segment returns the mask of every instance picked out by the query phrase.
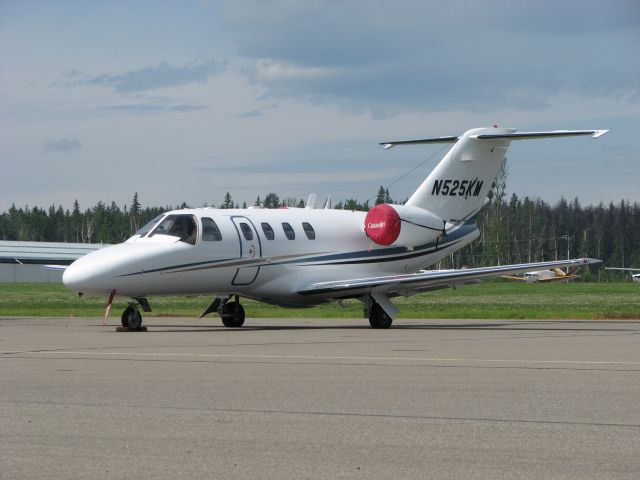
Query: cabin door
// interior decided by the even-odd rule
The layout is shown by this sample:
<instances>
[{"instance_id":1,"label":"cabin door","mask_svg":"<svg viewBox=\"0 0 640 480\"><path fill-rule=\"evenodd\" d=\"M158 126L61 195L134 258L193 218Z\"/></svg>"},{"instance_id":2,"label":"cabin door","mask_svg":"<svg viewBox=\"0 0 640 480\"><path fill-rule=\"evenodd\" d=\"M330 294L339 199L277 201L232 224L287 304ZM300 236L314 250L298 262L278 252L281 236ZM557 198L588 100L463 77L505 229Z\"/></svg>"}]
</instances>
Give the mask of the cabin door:
<instances>
[{"instance_id":1,"label":"cabin door","mask_svg":"<svg viewBox=\"0 0 640 480\"><path fill-rule=\"evenodd\" d=\"M248 285L253 283L256 279L259 273L262 254L261 242L257 230L251 221L247 217L239 216L235 216L231 218L237 234L239 243L239 264L235 275L232 281L232 285Z\"/></svg>"}]
</instances>

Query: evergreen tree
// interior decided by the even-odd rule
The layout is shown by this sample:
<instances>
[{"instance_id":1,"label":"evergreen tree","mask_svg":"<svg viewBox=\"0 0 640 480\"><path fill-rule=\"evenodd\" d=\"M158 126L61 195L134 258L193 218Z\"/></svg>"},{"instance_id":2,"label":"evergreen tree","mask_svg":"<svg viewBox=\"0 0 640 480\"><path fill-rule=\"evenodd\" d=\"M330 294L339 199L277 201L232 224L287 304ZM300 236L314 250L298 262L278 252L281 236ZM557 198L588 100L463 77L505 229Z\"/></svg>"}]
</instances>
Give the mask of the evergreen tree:
<instances>
[{"instance_id":1,"label":"evergreen tree","mask_svg":"<svg viewBox=\"0 0 640 480\"><path fill-rule=\"evenodd\" d=\"M473 242L442 262L441 266L474 266L541 261L565 257L568 245L571 257L592 257L602 259L607 265L640 268L640 203L623 201L584 207L577 198L570 201L562 198L552 206L539 199L525 197L522 201L514 194L506 198L506 170L496 178L487 202L477 215L476 220L481 231L481 241ZM137 192L130 206L125 205L122 210L114 201L107 204L99 202L93 207L82 211L76 198L71 209L66 211L60 206L51 205L47 208L11 205L8 211L0 213L0 239L8 240L118 243L124 240L137 228L171 207L141 207ZM299 199L288 197L281 201L277 193L269 193L262 202L259 196L255 203L276 209L282 205L303 206ZM350 210L367 211L370 205L352 198L339 202L334 208ZM600 270L597 277L623 279L625 274ZM392 203L388 190L381 186L377 195L383 203ZM229 194L225 199L229 205L234 205ZM588 279L587 269L583 269L582 275ZM184 203L178 208L186 208L188 204Z\"/></svg>"},{"instance_id":2,"label":"evergreen tree","mask_svg":"<svg viewBox=\"0 0 640 480\"><path fill-rule=\"evenodd\" d=\"M224 200L220 208L225 209L230 209L234 208L234 204L231 196L229 192L225 192Z\"/></svg>"},{"instance_id":3,"label":"evergreen tree","mask_svg":"<svg viewBox=\"0 0 640 480\"><path fill-rule=\"evenodd\" d=\"M141 226L140 223L141 205L138 198L138 193L135 191L134 195L129 212L130 222L130 235L132 235L139 230Z\"/></svg>"},{"instance_id":4,"label":"evergreen tree","mask_svg":"<svg viewBox=\"0 0 640 480\"><path fill-rule=\"evenodd\" d=\"M275 193L268 193L265 197L263 204L264 209L265 208L279 208L280 206L280 201L279 196Z\"/></svg>"}]
</instances>

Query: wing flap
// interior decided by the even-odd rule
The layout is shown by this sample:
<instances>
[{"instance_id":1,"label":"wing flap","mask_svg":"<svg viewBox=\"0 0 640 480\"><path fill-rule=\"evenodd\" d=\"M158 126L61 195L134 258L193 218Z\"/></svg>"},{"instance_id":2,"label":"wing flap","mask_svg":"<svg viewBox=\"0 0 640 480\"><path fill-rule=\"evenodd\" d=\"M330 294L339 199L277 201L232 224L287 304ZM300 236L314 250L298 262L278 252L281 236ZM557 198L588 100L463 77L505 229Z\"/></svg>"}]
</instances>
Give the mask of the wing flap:
<instances>
[{"instance_id":1,"label":"wing flap","mask_svg":"<svg viewBox=\"0 0 640 480\"><path fill-rule=\"evenodd\" d=\"M582 266L601 262L601 260L588 258L578 259L487 267L451 270L442 270L422 271L417 273L385 276L370 277L338 281L322 282L315 283L305 287L297 292L301 295L321 295L333 298L352 296L372 292L384 293L394 295L410 295L418 292L475 283L484 279L501 276L505 274L513 274L564 266Z\"/></svg>"}]
</instances>

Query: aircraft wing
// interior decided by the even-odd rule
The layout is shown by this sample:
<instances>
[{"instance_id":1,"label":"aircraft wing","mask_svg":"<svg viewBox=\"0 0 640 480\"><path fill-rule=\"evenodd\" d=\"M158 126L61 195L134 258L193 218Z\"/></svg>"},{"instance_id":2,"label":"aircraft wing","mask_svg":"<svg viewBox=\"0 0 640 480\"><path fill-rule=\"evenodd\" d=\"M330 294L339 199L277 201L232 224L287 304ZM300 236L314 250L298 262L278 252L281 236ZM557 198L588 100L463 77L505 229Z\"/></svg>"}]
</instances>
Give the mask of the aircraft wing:
<instances>
[{"instance_id":1,"label":"aircraft wing","mask_svg":"<svg viewBox=\"0 0 640 480\"><path fill-rule=\"evenodd\" d=\"M566 281L575 279L581 277L578 275L569 274L561 277L559 276L551 278L543 279L539 279L538 282L546 283L553 282Z\"/></svg>"},{"instance_id":2,"label":"aircraft wing","mask_svg":"<svg viewBox=\"0 0 640 480\"><path fill-rule=\"evenodd\" d=\"M59 271L63 271L67 269L69 265L44 265L43 268L49 270Z\"/></svg>"},{"instance_id":3,"label":"aircraft wing","mask_svg":"<svg viewBox=\"0 0 640 480\"><path fill-rule=\"evenodd\" d=\"M631 268L613 267L605 267L606 270L611 270L630 271L640 271L640 268Z\"/></svg>"},{"instance_id":4,"label":"aircraft wing","mask_svg":"<svg viewBox=\"0 0 640 480\"><path fill-rule=\"evenodd\" d=\"M426 291L447 288L453 288L471 283L476 283L485 279L501 276L505 274L514 274L565 266L582 266L601 262L601 260L588 258L508 265L462 269L423 271L411 274L369 277L335 281L313 283L301 289L298 293L306 296L321 295L328 298L347 298L356 297L366 293L382 293L392 296L407 296Z\"/></svg>"},{"instance_id":5,"label":"aircraft wing","mask_svg":"<svg viewBox=\"0 0 640 480\"><path fill-rule=\"evenodd\" d=\"M508 279L506 280L521 281L521 282L525 281L525 278L521 276L507 275L501 275L501 278Z\"/></svg>"}]
</instances>

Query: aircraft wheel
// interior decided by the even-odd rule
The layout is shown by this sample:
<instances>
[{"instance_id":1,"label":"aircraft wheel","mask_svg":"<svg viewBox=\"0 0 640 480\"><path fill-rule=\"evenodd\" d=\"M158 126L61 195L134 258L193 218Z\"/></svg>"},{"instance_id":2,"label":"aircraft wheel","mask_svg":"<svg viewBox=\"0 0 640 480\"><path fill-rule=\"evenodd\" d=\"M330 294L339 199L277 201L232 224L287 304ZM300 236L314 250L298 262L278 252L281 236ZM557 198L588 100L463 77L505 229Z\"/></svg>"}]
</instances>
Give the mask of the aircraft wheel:
<instances>
[{"instance_id":1,"label":"aircraft wheel","mask_svg":"<svg viewBox=\"0 0 640 480\"><path fill-rule=\"evenodd\" d=\"M123 327L127 327L134 330L140 328L142 324L142 316L138 309L130 305L124 310L121 318L121 322Z\"/></svg>"},{"instance_id":2,"label":"aircraft wheel","mask_svg":"<svg viewBox=\"0 0 640 480\"><path fill-rule=\"evenodd\" d=\"M393 321L393 320L384 310L378 303L372 303L371 309L369 317L369 321L372 328L381 329L385 329L390 327Z\"/></svg>"},{"instance_id":3,"label":"aircraft wheel","mask_svg":"<svg viewBox=\"0 0 640 480\"><path fill-rule=\"evenodd\" d=\"M235 301L231 301L226 303L222 309L221 316L222 322L225 327L237 328L242 326L244 322L245 318L245 313L244 309L240 303Z\"/></svg>"}]
</instances>

